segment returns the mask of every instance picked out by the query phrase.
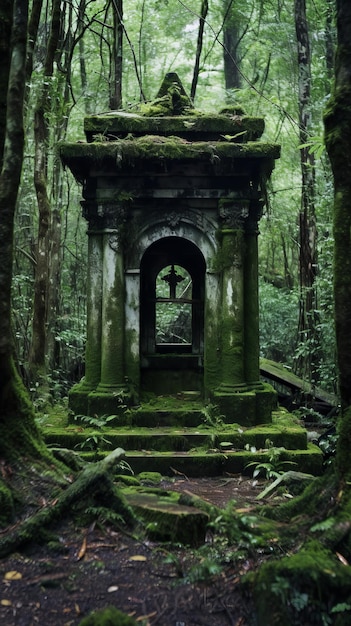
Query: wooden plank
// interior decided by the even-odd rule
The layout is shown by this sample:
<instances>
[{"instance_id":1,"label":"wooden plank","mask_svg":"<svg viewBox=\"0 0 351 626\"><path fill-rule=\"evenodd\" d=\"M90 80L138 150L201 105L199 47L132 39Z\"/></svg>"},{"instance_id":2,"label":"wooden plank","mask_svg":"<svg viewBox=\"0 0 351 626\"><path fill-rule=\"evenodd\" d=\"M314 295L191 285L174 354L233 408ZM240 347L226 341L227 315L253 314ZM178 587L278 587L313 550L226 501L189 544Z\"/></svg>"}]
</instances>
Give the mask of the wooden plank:
<instances>
[{"instance_id":1,"label":"wooden plank","mask_svg":"<svg viewBox=\"0 0 351 626\"><path fill-rule=\"evenodd\" d=\"M298 377L279 363L266 359L260 359L260 369L261 375L289 388L293 392L301 392L318 400L326 403L333 407L338 405L338 397L318 387L312 385L308 382Z\"/></svg>"}]
</instances>

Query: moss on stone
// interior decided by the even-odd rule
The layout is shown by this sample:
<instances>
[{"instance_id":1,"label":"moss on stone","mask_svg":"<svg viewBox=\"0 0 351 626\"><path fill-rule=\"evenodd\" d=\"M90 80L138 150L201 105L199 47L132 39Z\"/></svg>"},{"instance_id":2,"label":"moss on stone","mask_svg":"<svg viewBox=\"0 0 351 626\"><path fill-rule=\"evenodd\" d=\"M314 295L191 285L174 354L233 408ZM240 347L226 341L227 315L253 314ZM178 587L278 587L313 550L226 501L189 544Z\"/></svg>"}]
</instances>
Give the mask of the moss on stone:
<instances>
[{"instance_id":1,"label":"moss on stone","mask_svg":"<svg viewBox=\"0 0 351 626\"><path fill-rule=\"evenodd\" d=\"M136 626L137 622L131 617L120 611L113 606L111 606L101 610L95 611L88 616L84 618L79 622L79 626Z\"/></svg>"},{"instance_id":2,"label":"moss on stone","mask_svg":"<svg viewBox=\"0 0 351 626\"><path fill-rule=\"evenodd\" d=\"M349 622L350 609L346 608L335 614L335 622L325 621L333 612L333 608L345 604L345 607L350 606L351 598L351 569L342 565L335 555L326 549L318 541L310 541L301 549L297 553L279 560L264 563L253 577L253 592L257 614L257 626L281 626L298 626L302 623L314 624L322 626L326 623L332 623L339 626L346 626Z\"/></svg>"},{"instance_id":3,"label":"moss on stone","mask_svg":"<svg viewBox=\"0 0 351 626\"><path fill-rule=\"evenodd\" d=\"M195 546L200 545L204 542L207 525L209 521L208 513L194 506L194 502L180 502L181 495L176 492L141 487L125 492L126 499L136 514L140 516L144 522L147 535L153 540L169 542Z\"/></svg>"},{"instance_id":4,"label":"moss on stone","mask_svg":"<svg viewBox=\"0 0 351 626\"><path fill-rule=\"evenodd\" d=\"M94 164L98 167L109 166L115 168L128 167L141 161L146 161L154 159L163 159L192 161L196 160L208 162L209 164L216 165L223 159L274 159L279 158L279 146L272 144L249 142L242 144L227 142L207 142L201 141L194 143L185 141L179 137L165 137L148 135L130 140L125 140L106 142L95 142L87 144L77 143L61 143L58 148L60 157L65 165L69 166L74 174L79 178L81 168L87 168Z\"/></svg>"},{"instance_id":5,"label":"moss on stone","mask_svg":"<svg viewBox=\"0 0 351 626\"><path fill-rule=\"evenodd\" d=\"M158 484L160 483L162 479L162 475L158 472L141 472L138 476L139 480L142 482L150 483L154 484Z\"/></svg>"}]
</instances>

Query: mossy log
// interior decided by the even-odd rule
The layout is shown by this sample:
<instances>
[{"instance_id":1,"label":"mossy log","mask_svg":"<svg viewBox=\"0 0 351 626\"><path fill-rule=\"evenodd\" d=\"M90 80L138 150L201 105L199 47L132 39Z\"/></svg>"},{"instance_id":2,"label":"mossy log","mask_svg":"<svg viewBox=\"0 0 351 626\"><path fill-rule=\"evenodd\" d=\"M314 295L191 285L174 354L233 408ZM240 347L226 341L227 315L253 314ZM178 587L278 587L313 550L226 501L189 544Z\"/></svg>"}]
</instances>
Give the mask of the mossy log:
<instances>
[{"instance_id":1,"label":"mossy log","mask_svg":"<svg viewBox=\"0 0 351 626\"><path fill-rule=\"evenodd\" d=\"M4 557L25 544L38 538L44 529L59 519L77 503L81 502L87 497L98 496L100 502L104 503L109 509L119 513L123 518L126 524L133 525L135 518L131 510L123 496L114 484L110 475L113 468L125 456L124 449L117 448L101 461L89 465L78 475L76 480L64 490L61 496L52 504L40 510L31 517L15 527L0 539L0 557Z\"/></svg>"}]
</instances>

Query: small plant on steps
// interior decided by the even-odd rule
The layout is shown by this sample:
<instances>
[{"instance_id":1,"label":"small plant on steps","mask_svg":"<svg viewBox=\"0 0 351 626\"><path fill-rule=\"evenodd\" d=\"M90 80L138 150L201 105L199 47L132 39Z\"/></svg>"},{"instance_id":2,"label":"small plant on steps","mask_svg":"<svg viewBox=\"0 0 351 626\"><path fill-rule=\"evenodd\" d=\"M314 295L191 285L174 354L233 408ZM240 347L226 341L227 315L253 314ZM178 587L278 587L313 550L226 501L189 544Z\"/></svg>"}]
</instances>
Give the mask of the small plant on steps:
<instances>
[{"instance_id":1,"label":"small plant on steps","mask_svg":"<svg viewBox=\"0 0 351 626\"><path fill-rule=\"evenodd\" d=\"M251 467L254 468L253 474L253 478L256 478L260 476L268 480L275 478L277 478L287 470L287 466L297 465L292 461L282 460L282 454L286 451L284 447L275 447L272 442L268 440L266 444L268 452L268 461L252 461L246 465L246 469Z\"/></svg>"}]
</instances>

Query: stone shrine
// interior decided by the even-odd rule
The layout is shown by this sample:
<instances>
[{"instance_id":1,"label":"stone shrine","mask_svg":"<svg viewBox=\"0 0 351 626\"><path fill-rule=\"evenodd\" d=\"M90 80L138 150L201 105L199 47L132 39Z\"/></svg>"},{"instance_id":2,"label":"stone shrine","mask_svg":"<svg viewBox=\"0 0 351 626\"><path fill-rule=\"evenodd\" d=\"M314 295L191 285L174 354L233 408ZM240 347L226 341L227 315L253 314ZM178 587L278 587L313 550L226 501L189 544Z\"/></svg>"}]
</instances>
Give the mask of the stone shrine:
<instances>
[{"instance_id":1,"label":"stone shrine","mask_svg":"<svg viewBox=\"0 0 351 626\"><path fill-rule=\"evenodd\" d=\"M264 119L246 116L240 108L231 108L212 115L195 111L176 74L167 74L155 102L140 105L136 112L114 111L84 118L86 142L65 143L60 146L60 157L83 188L83 214L88 224L88 291L85 378L70 391L70 405L75 414L116 414L121 403L133 406L152 396L196 397L216 405L229 423L252 425L270 422L275 396L273 389L259 379L258 254L257 247L258 225L264 205L267 183L279 153L279 146L259 141L264 129Z\"/></svg>"}]
</instances>

